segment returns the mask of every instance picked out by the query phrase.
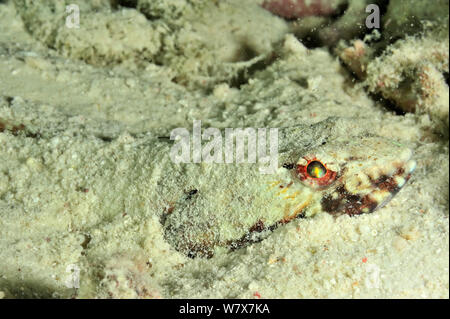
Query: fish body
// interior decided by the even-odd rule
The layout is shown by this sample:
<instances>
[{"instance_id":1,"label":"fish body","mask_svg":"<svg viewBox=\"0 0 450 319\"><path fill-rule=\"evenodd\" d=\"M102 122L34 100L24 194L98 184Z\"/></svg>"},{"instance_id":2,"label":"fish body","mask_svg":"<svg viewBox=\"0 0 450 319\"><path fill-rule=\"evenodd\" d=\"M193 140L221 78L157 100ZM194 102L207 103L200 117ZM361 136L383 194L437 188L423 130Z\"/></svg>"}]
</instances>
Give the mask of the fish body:
<instances>
[{"instance_id":1,"label":"fish body","mask_svg":"<svg viewBox=\"0 0 450 319\"><path fill-rule=\"evenodd\" d=\"M192 257L201 256L212 257L216 251L231 250L243 247L267 237L271 231L297 218L308 218L324 212L336 216L344 214L352 216L372 212L386 204L408 181L416 165L411 150L391 140L382 137L366 134L354 135L342 135L340 129L335 126L348 124L348 120L338 119L329 119L316 124L281 129L280 140L279 166L274 174L261 174L257 164L185 164L183 170L189 181L196 181L195 192L192 196L184 196L170 206L170 212L164 215L164 226L166 238L178 250ZM314 173L318 168L323 171Z\"/></svg>"},{"instance_id":2,"label":"fish body","mask_svg":"<svg viewBox=\"0 0 450 319\"><path fill-rule=\"evenodd\" d=\"M265 239L273 230L298 218L308 218L325 213L337 216L344 214L352 216L372 212L386 204L407 182L415 167L411 150L390 139L370 134L355 123L355 119L329 118L315 124L280 128L278 136L278 165L271 174L261 174L260 163L175 163L170 156L173 142L151 133L132 136L128 134L106 138L86 128L82 129L75 127L57 131L27 132L25 125L4 125L0 136L6 146L9 139L19 140L33 157L22 159L29 167L28 183L32 186L43 178L47 179L46 194L53 194L52 205L57 207L60 199L62 210L70 204L72 211L85 206L84 202L88 201L93 224L89 226L83 216L75 214L70 223L87 230L96 226L95 220L112 220L124 214L134 216L143 222L155 215L159 218L165 239L178 251L190 257L211 257L218 253L237 249ZM18 179L12 178L3 196L14 198L14 204L26 211L39 210L40 204L28 199L43 197L39 188L32 187L21 195ZM5 145L3 152L7 157L9 152ZM14 175L14 168L9 168L10 174ZM18 173L25 168L18 167Z\"/></svg>"}]
</instances>

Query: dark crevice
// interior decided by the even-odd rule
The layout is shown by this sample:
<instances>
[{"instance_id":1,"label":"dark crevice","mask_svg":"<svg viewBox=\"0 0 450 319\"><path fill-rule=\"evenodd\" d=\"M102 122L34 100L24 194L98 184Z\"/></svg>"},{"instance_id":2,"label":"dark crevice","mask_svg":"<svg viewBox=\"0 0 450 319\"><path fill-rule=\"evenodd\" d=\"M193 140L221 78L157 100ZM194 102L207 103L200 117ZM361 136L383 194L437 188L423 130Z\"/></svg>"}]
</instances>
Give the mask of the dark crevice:
<instances>
[{"instance_id":1,"label":"dark crevice","mask_svg":"<svg viewBox=\"0 0 450 319\"><path fill-rule=\"evenodd\" d=\"M82 243L81 244L81 245L84 250L87 249L88 245L91 241L92 237L88 234L84 234L84 239Z\"/></svg>"},{"instance_id":2,"label":"dark crevice","mask_svg":"<svg viewBox=\"0 0 450 319\"><path fill-rule=\"evenodd\" d=\"M300 86L301 87L305 89L308 89L309 86L307 78L303 77L295 79L293 79L291 80Z\"/></svg>"},{"instance_id":3,"label":"dark crevice","mask_svg":"<svg viewBox=\"0 0 450 319\"><path fill-rule=\"evenodd\" d=\"M112 137L101 135L97 135L95 136L105 142L111 142L114 138Z\"/></svg>"},{"instance_id":4,"label":"dark crevice","mask_svg":"<svg viewBox=\"0 0 450 319\"><path fill-rule=\"evenodd\" d=\"M318 47L323 47L323 43L321 39L313 32L310 33L310 34L306 36L299 39L299 40L303 45L309 49L320 48Z\"/></svg>"},{"instance_id":5,"label":"dark crevice","mask_svg":"<svg viewBox=\"0 0 450 319\"><path fill-rule=\"evenodd\" d=\"M249 78L248 74L248 70L242 70L236 77L232 79L230 83L230 87L236 88L240 89L241 87L242 86L248 83Z\"/></svg>"},{"instance_id":6,"label":"dark crevice","mask_svg":"<svg viewBox=\"0 0 450 319\"><path fill-rule=\"evenodd\" d=\"M197 195L198 190L197 189L193 189L184 193L186 193L186 200L190 200L196 193Z\"/></svg>"},{"instance_id":7,"label":"dark crevice","mask_svg":"<svg viewBox=\"0 0 450 319\"><path fill-rule=\"evenodd\" d=\"M380 10L380 15L383 16L387 12L390 1L391 0L378 0L377 5L379 6Z\"/></svg>"},{"instance_id":8,"label":"dark crevice","mask_svg":"<svg viewBox=\"0 0 450 319\"><path fill-rule=\"evenodd\" d=\"M132 8L136 8L137 6L137 0L113 0L113 4L112 2L113 7L116 7L118 5L123 7Z\"/></svg>"},{"instance_id":9,"label":"dark crevice","mask_svg":"<svg viewBox=\"0 0 450 319\"><path fill-rule=\"evenodd\" d=\"M239 89L244 85L248 84L249 79L253 76L256 72L264 70L276 61L278 57L275 53L273 53L267 58L257 62L249 67L244 69L239 72L237 76L230 81L230 87L238 88Z\"/></svg>"},{"instance_id":10,"label":"dark crevice","mask_svg":"<svg viewBox=\"0 0 450 319\"><path fill-rule=\"evenodd\" d=\"M10 96L5 96L4 98L10 108L12 105L12 101L13 103L14 98Z\"/></svg>"},{"instance_id":11,"label":"dark crevice","mask_svg":"<svg viewBox=\"0 0 450 319\"><path fill-rule=\"evenodd\" d=\"M402 116L406 114L406 112L400 108L392 101L388 99L385 99L381 94L377 93L378 94L372 93L369 94L369 95L372 99L373 100L378 102L384 106L384 108L390 111L395 113L397 115Z\"/></svg>"},{"instance_id":12,"label":"dark crevice","mask_svg":"<svg viewBox=\"0 0 450 319\"><path fill-rule=\"evenodd\" d=\"M239 55L238 53L236 57L233 62L243 62L248 61L258 56L258 53L252 48L245 43L241 43L241 47L239 50Z\"/></svg>"},{"instance_id":13,"label":"dark crevice","mask_svg":"<svg viewBox=\"0 0 450 319\"><path fill-rule=\"evenodd\" d=\"M328 17L333 21L335 21L342 17L345 13L349 6L348 2L344 2L344 3L339 4L335 12Z\"/></svg>"}]
</instances>

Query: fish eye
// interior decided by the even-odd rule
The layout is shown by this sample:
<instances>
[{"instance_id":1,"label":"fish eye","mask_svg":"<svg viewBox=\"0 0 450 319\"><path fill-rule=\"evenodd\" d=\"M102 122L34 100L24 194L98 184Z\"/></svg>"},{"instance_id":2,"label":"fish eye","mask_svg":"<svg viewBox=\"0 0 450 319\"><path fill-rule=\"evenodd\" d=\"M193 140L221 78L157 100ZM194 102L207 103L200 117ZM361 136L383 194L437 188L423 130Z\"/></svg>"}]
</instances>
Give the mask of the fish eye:
<instances>
[{"instance_id":1,"label":"fish eye","mask_svg":"<svg viewBox=\"0 0 450 319\"><path fill-rule=\"evenodd\" d=\"M312 178L321 178L325 176L327 172L327 170L326 168L321 162L317 161L311 161L308 165L306 169L307 174Z\"/></svg>"},{"instance_id":2,"label":"fish eye","mask_svg":"<svg viewBox=\"0 0 450 319\"><path fill-rule=\"evenodd\" d=\"M306 156L301 160L297 163L295 173L296 177L301 181L314 188L324 188L330 185L335 181L338 176L337 172L327 168L320 160L315 157L310 156ZM305 163L305 165L301 164Z\"/></svg>"}]
</instances>

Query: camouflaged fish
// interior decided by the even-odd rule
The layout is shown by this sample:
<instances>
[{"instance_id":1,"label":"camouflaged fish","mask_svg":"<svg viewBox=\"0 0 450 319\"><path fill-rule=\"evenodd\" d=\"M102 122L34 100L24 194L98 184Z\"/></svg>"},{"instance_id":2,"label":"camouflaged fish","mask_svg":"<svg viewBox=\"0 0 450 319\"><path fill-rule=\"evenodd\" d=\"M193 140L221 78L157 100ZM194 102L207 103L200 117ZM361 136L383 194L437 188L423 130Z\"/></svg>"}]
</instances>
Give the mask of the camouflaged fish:
<instances>
[{"instance_id":1,"label":"camouflaged fish","mask_svg":"<svg viewBox=\"0 0 450 319\"><path fill-rule=\"evenodd\" d=\"M343 134L342 126L348 125L351 120L337 119L329 119L311 126L299 126L282 129L280 134L279 167L275 173L266 175L259 172L256 164L184 164L183 173L188 180L195 181L190 192L171 202L163 217L166 238L175 248L189 256L202 256L211 257L216 252L236 249L261 240L269 235L272 230L297 218L306 218L322 213L328 213L336 216L346 214L351 216L372 212L386 204L407 182L416 166L411 150L393 141L364 133L360 135ZM165 191L161 190L162 197Z\"/></svg>"},{"instance_id":2,"label":"camouflaged fish","mask_svg":"<svg viewBox=\"0 0 450 319\"><path fill-rule=\"evenodd\" d=\"M170 160L170 151L174 141L161 139L149 133L134 137L125 134L108 140L77 129L60 132L54 137L51 132L27 132L24 126L2 125L0 137L14 139L23 138L23 143L31 147L30 155L41 151L47 173L43 174L43 168L33 176L28 177L31 184L33 179L48 178L46 193L62 194L72 192L80 195L66 195L74 202L83 203L83 196L90 196L89 209L99 220L110 220L125 213L143 220L155 214L159 217L166 240L178 251L190 257L210 257L217 253L230 251L259 241L270 235L271 231L297 218L313 217L318 214L327 213L337 216L343 214L352 216L372 212L386 204L407 182L416 165L412 157L412 151L396 142L379 136L372 135L354 125L355 119L330 118L315 124L283 128L279 130L278 166L274 174L261 174L258 163L228 164L205 163L177 164ZM61 181L61 165L77 172L76 176L68 175ZM24 211L33 209L34 202L26 200ZM33 191L42 192L32 187L27 193L30 198L34 197ZM86 153L80 154L78 145L82 145ZM75 214L71 223L78 223Z\"/></svg>"}]
</instances>

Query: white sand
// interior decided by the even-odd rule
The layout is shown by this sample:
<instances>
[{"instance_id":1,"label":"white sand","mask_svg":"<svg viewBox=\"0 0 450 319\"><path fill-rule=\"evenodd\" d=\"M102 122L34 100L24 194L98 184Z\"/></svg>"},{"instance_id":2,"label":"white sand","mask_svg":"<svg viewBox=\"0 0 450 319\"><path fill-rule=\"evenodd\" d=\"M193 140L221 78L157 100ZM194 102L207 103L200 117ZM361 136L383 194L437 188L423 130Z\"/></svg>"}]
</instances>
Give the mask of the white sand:
<instances>
[{"instance_id":1,"label":"white sand","mask_svg":"<svg viewBox=\"0 0 450 319\"><path fill-rule=\"evenodd\" d=\"M204 298L268 298L449 298L448 142L433 132L433 124L426 115L394 115L372 100L360 89L353 87L351 79L335 58L323 49L307 50L292 37L284 38L285 28L282 21L263 11L245 9L256 16L247 27L245 16L224 11L227 18L234 16L239 27L253 32L224 39L212 56L195 56L195 46L188 57L189 64L176 57L177 49L161 58L166 64L160 66L143 61L138 49L124 45L121 50L110 50L111 45L81 29L76 32L80 41L63 54L48 48L28 34L13 4L0 4L0 120L13 125L24 124L28 129L43 134L42 140L22 135L16 136L7 131L0 134L0 295L10 298L19 297L93 298L97 297ZM135 143L131 135L151 131L165 134L175 127L191 127L193 119L202 119L205 124L217 127L276 127L320 121L329 116L355 117L355 130L375 130L380 135L397 140L413 149L418 166L410 181L388 205L372 214L352 218L345 216L335 219L326 213L310 219L296 220L278 229L264 241L233 252L220 254L210 259L190 259L176 251L165 241L161 224L148 199L132 197L145 188L147 174L132 169L147 160L144 153L126 150L126 145ZM238 89L219 83L246 65L226 65L242 43L251 47L256 56L278 49L281 57ZM211 92L194 89L205 75L203 69L192 68L190 63L207 64L217 58L218 77L207 80L217 84ZM108 65L87 64L79 59L93 54L78 49L93 40L107 52ZM80 269L80 289L67 288L68 269L74 265ZM85 158L84 154L95 154L101 144L92 135L113 139L112 143L95 156ZM186 29L175 36L160 34L167 41L180 36L185 42L199 35ZM127 30L126 38L140 37L141 30L132 24ZM122 66L117 66L115 60L123 52L130 53ZM71 43L70 32L66 29L58 44ZM98 192L79 190L83 183L96 185ZM275 20L278 27L258 29L258 20L262 25ZM96 18L115 21L113 17L104 12ZM69 133L78 131L81 124L86 130L76 137ZM120 37L112 27L112 38L121 43ZM234 49L232 54L222 50L227 46ZM189 82L186 87L170 80ZM148 193L149 198L157 198L158 194ZM95 174L101 166L105 174ZM266 42L258 43L257 39L271 39ZM214 30L206 34L216 38ZM143 136L137 143L146 144ZM80 169L87 175L78 176Z\"/></svg>"}]
</instances>

